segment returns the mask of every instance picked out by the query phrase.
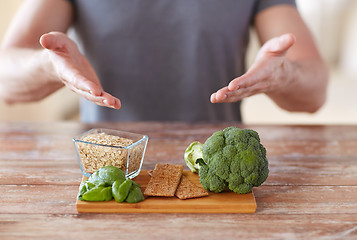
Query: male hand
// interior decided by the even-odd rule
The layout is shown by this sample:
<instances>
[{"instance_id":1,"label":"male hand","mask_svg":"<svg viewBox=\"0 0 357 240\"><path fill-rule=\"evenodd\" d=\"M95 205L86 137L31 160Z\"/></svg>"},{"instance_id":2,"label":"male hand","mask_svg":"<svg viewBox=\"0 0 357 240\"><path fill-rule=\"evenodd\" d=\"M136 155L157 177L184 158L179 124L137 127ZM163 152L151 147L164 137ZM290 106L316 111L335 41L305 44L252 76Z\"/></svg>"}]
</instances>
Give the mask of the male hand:
<instances>
[{"instance_id":1,"label":"male hand","mask_svg":"<svg viewBox=\"0 0 357 240\"><path fill-rule=\"evenodd\" d=\"M286 68L289 66L285 57L286 53L295 42L295 36L291 34L285 34L278 37L271 39L265 43L259 51L253 64L245 74L232 80L229 85L212 94L210 99L212 103L235 102L256 94L263 93L267 93L277 91L281 91L290 84L284 77L284 73L288 72Z\"/></svg>"},{"instance_id":2,"label":"male hand","mask_svg":"<svg viewBox=\"0 0 357 240\"><path fill-rule=\"evenodd\" d=\"M68 88L86 99L99 105L117 109L121 108L121 103L119 99L104 91L98 78L93 68L86 58L80 53L76 44L63 33L57 32L51 32L41 36L40 43L48 52L51 61L56 75Z\"/></svg>"}]
</instances>

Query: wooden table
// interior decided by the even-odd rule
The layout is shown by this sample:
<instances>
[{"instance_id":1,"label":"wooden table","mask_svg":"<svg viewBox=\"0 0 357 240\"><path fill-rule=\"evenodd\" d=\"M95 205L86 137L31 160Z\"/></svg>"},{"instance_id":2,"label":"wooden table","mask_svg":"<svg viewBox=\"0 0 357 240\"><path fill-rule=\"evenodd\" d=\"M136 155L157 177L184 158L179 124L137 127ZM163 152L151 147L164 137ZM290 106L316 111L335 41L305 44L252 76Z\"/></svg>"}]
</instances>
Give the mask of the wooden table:
<instances>
[{"instance_id":1,"label":"wooden table","mask_svg":"<svg viewBox=\"0 0 357 240\"><path fill-rule=\"evenodd\" d=\"M0 123L0 239L104 239L108 238L125 239L249 239L257 238L272 239L357 239L357 126L250 126L231 123L221 124L147 123L125 123L88 125L64 122L60 123ZM156 163L170 163L183 164L183 153L188 144L195 140L203 141L213 132L232 125L254 129L260 134L261 140L266 148L270 165L270 174L268 180L260 187L254 190L258 207L255 214L78 214L75 205L78 186L82 177L76 158L72 141L72 137L94 127L105 127L147 134L150 137L143 168L152 169Z\"/></svg>"}]
</instances>

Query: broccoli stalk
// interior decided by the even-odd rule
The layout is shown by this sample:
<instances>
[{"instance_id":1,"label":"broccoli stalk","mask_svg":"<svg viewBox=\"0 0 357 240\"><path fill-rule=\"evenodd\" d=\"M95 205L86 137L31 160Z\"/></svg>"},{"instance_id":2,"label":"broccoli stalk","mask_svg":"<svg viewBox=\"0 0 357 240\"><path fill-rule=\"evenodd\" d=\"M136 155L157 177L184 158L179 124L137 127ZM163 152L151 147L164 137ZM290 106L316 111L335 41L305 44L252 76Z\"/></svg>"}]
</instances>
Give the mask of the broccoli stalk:
<instances>
[{"instance_id":1,"label":"broccoli stalk","mask_svg":"<svg viewBox=\"0 0 357 240\"><path fill-rule=\"evenodd\" d=\"M236 127L230 127L216 132L206 140L202 146L198 145L196 141L187 148L185 155L185 160L189 168L194 172L198 171L201 185L207 190L214 192L221 192L228 188L233 191L241 194L251 192L252 188L259 186L267 179L269 173L268 162L266 156L266 150L260 142L259 134L256 131L248 129L240 129Z\"/></svg>"}]
</instances>

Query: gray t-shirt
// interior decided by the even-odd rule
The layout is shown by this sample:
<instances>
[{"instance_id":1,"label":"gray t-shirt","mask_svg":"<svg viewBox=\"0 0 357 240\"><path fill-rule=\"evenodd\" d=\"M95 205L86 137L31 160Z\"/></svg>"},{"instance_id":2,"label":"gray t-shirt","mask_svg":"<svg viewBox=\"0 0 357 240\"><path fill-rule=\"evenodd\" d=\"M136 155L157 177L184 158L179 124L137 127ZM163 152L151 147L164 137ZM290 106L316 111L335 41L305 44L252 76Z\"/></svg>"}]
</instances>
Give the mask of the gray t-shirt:
<instances>
[{"instance_id":1,"label":"gray t-shirt","mask_svg":"<svg viewBox=\"0 0 357 240\"><path fill-rule=\"evenodd\" d=\"M245 72L245 56L249 35L249 28L255 16L259 11L276 4L295 4L294 0L182 0L75 0L73 3L75 7L75 38L85 55L94 67L102 83L104 90L119 98L122 102L122 108L118 110L102 107L81 98L81 121L86 122L109 121L172 121L201 122L241 121L240 102L232 103L212 104L209 97L212 93L225 86L234 78Z\"/></svg>"}]
</instances>

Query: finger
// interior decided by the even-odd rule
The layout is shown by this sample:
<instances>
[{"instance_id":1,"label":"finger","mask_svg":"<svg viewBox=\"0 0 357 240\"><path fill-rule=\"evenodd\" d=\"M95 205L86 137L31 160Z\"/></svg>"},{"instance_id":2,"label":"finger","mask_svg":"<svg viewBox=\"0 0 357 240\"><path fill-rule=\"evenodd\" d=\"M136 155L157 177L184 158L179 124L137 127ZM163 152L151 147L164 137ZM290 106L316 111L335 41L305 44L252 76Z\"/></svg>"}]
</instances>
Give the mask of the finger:
<instances>
[{"instance_id":1,"label":"finger","mask_svg":"<svg viewBox=\"0 0 357 240\"><path fill-rule=\"evenodd\" d=\"M89 93L95 96L102 96L103 94L103 88L95 83L91 81L87 80L82 82L83 86L86 90L88 90Z\"/></svg>"},{"instance_id":2,"label":"finger","mask_svg":"<svg viewBox=\"0 0 357 240\"><path fill-rule=\"evenodd\" d=\"M121 107L121 101L117 98L115 98L115 102L113 106L111 106L115 109L120 109Z\"/></svg>"},{"instance_id":3,"label":"finger","mask_svg":"<svg viewBox=\"0 0 357 240\"><path fill-rule=\"evenodd\" d=\"M108 93L104 92L103 97L104 98L103 103L108 107L110 107L116 109L120 109L121 107L121 103L119 99L115 97Z\"/></svg>"},{"instance_id":4,"label":"finger","mask_svg":"<svg viewBox=\"0 0 357 240\"><path fill-rule=\"evenodd\" d=\"M257 83L259 79L260 75L259 67L255 66L252 66L246 73L241 76L234 79L229 83L227 87L229 91L235 91L241 88L246 88L251 86Z\"/></svg>"},{"instance_id":5,"label":"finger","mask_svg":"<svg viewBox=\"0 0 357 240\"><path fill-rule=\"evenodd\" d=\"M120 100L107 93L103 94L103 96L95 96L88 93L89 92L82 91L78 89L72 89L74 92L88 100L98 105L116 109L120 109L121 108L121 104Z\"/></svg>"},{"instance_id":6,"label":"finger","mask_svg":"<svg viewBox=\"0 0 357 240\"><path fill-rule=\"evenodd\" d=\"M212 93L210 97L211 104L212 103L216 103L216 93Z\"/></svg>"},{"instance_id":7,"label":"finger","mask_svg":"<svg viewBox=\"0 0 357 240\"><path fill-rule=\"evenodd\" d=\"M242 86L245 80L245 79L249 79L250 75L249 77L248 71L247 73L239 77L234 79L229 83L227 87L229 91L235 91L239 89L240 88L245 87L243 86Z\"/></svg>"},{"instance_id":8,"label":"finger","mask_svg":"<svg viewBox=\"0 0 357 240\"><path fill-rule=\"evenodd\" d=\"M70 43L71 42L67 36L63 33L57 32L51 32L49 33L43 34L40 39L40 44L45 48L54 51L61 52L65 52L67 51L67 47Z\"/></svg>"},{"instance_id":9,"label":"finger","mask_svg":"<svg viewBox=\"0 0 357 240\"><path fill-rule=\"evenodd\" d=\"M95 103L98 105L116 109L120 109L121 105L121 103L119 99L114 97L108 93L104 92L103 96L95 96L91 95L86 92L83 92L82 96L86 98L86 99ZM80 94L79 92L78 94Z\"/></svg>"},{"instance_id":10,"label":"finger","mask_svg":"<svg viewBox=\"0 0 357 240\"><path fill-rule=\"evenodd\" d=\"M227 97L228 88L226 87L225 87L221 89L216 92L216 100L220 102L225 100Z\"/></svg>"},{"instance_id":11,"label":"finger","mask_svg":"<svg viewBox=\"0 0 357 240\"><path fill-rule=\"evenodd\" d=\"M223 87L225 88L220 89L216 92L212 94L211 95L210 99L212 103L219 103L224 101L227 97L227 92L229 91L227 87Z\"/></svg>"},{"instance_id":12,"label":"finger","mask_svg":"<svg viewBox=\"0 0 357 240\"><path fill-rule=\"evenodd\" d=\"M293 34L289 33L285 34L284 34L277 38L274 38L267 42L267 47L266 49L269 54L278 55L280 56L285 54L289 48L293 46L296 40L295 36Z\"/></svg>"},{"instance_id":13,"label":"finger","mask_svg":"<svg viewBox=\"0 0 357 240\"><path fill-rule=\"evenodd\" d=\"M89 80L83 76L82 75L78 75L73 77L74 78L72 81L74 86L79 89L86 91L95 96L102 96L104 92L104 91L101 85L99 85L95 82Z\"/></svg>"},{"instance_id":14,"label":"finger","mask_svg":"<svg viewBox=\"0 0 357 240\"><path fill-rule=\"evenodd\" d=\"M88 80L85 76L82 75L82 73L75 69L68 69L66 68L62 70L62 74L61 78L64 83L66 86L71 88L72 90L77 89L88 92L89 93L96 96L100 96L102 95L104 91L103 92L102 86L93 81Z\"/></svg>"},{"instance_id":15,"label":"finger","mask_svg":"<svg viewBox=\"0 0 357 240\"><path fill-rule=\"evenodd\" d=\"M227 93L227 97L222 101L220 102L223 103L228 103L237 102L244 99L245 98L254 95L254 93L244 90L241 89L239 90Z\"/></svg>"},{"instance_id":16,"label":"finger","mask_svg":"<svg viewBox=\"0 0 357 240\"><path fill-rule=\"evenodd\" d=\"M247 97L249 97L256 94L264 92L263 90L265 89L265 83L260 83L253 86L254 87L245 88L241 88L237 90L233 91L231 91L227 90L225 93L225 98L223 99L215 99L215 102L212 103L223 103L236 102L241 100ZM225 89L221 89L222 91ZM217 92L218 93L220 90Z\"/></svg>"}]
</instances>

